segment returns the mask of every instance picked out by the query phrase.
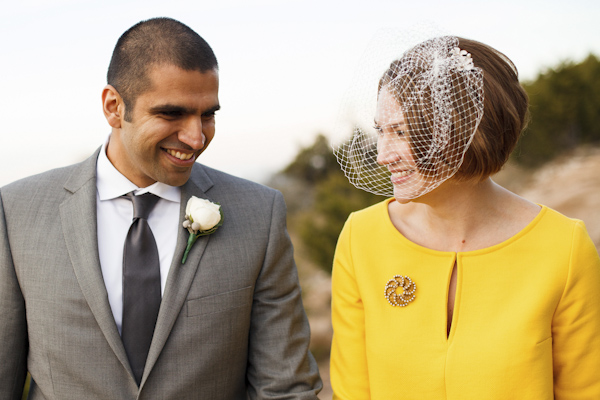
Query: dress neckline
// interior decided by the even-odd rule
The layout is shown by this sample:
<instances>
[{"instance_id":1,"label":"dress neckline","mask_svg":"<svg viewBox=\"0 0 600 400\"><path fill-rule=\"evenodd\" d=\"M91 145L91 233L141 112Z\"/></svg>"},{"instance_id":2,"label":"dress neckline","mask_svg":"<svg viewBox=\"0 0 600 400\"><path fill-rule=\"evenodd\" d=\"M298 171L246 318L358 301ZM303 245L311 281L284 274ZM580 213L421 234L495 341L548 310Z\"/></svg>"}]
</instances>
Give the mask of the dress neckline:
<instances>
[{"instance_id":1,"label":"dress neckline","mask_svg":"<svg viewBox=\"0 0 600 400\"><path fill-rule=\"evenodd\" d=\"M445 256L449 255L474 256L493 252L510 245L524 236L536 226L546 213L548 209L546 206L535 203L541 207L541 208L537 215L522 229L514 235L507 239L494 245L479 249L459 252L435 250L418 244L408 239L393 225L388 207L391 202L395 200L394 198L389 198L382 202L382 212L385 213L385 223L386 229L391 230L399 239L403 243L419 251L425 252L434 255Z\"/></svg>"}]
</instances>

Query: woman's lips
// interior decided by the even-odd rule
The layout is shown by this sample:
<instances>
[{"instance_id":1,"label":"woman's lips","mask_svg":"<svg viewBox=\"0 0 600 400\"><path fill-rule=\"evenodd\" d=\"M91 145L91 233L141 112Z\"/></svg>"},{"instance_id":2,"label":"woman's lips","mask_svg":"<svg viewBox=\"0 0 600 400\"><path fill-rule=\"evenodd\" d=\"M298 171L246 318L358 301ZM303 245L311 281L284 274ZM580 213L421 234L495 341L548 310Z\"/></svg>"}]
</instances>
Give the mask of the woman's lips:
<instances>
[{"instance_id":1,"label":"woman's lips","mask_svg":"<svg viewBox=\"0 0 600 400\"><path fill-rule=\"evenodd\" d=\"M410 177L416 171L412 170L404 170L402 171L390 171L391 173L391 179L392 183L397 184L401 184L407 181Z\"/></svg>"}]
</instances>

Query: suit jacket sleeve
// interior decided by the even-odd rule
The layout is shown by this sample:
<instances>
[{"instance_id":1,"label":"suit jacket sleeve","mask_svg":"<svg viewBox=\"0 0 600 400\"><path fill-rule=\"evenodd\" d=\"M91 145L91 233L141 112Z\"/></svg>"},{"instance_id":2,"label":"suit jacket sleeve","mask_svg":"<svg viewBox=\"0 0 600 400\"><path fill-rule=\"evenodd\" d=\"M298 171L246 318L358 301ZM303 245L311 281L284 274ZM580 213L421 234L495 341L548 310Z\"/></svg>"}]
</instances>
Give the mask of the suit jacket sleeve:
<instances>
[{"instance_id":1,"label":"suit jacket sleeve","mask_svg":"<svg viewBox=\"0 0 600 400\"><path fill-rule=\"evenodd\" d=\"M0 400L21 399L26 376L28 344L25 305L13 264L7 229L1 192L0 193Z\"/></svg>"},{"instance_id":2,"label":"suit jacket sleeve","mask_svg":"<svg viewBox=\"0 0 600 400\"><path fill-rule=\"evenodd\" d=\"M296 269L293 258L293 249L287 232L285 219L286 213L285 205L281 193L277 192L273 200L270 231L263 266L257 279L253 301L250 332L247 373L249 397L253 399L317 399L316 395L322 386L315 361L308 350L310 334L309 326L303 307Z\"/></svg>"}]
</instances>

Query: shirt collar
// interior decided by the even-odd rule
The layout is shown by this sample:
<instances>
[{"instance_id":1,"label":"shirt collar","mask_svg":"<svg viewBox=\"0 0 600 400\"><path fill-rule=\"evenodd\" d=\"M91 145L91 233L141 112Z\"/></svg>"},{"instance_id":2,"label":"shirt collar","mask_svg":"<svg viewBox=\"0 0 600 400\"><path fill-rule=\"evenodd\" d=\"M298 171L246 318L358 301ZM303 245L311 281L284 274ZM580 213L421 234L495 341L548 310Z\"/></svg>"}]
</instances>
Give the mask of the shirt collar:
<instances>
[{"instance_id":1,"label":"shirt collar","mask_svg":"<svg viewBox=\"0 0 600 400\"><path fill-rule=\"evenodd\" d=\"M97 162L97 179L96 183L100 201L115 199L133 191L137 196L146 193L152 193L166 200L178 203L181 201L181 191L180 187L176 187L165 184L161 182L156 182L151 185L144 188L140 188L129 180L115 168L106 155L106 150L110 137L102 146Z\"/></svg>"}]
</instances>

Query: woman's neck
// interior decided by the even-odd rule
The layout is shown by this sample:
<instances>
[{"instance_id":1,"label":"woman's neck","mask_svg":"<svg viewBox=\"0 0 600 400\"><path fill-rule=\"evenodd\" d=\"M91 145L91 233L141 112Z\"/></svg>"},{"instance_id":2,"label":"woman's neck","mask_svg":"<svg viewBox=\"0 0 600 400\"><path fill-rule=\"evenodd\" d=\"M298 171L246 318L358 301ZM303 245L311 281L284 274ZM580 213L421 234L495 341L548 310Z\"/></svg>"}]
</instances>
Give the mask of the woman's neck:
<instances>
[{"instance_id":1,"label":"woman's neck","mask_svg":"<svg viewBox=\"0 0 600 400\"><path fill-rule=\"evenodd\" d=\"M389 209L392 222L401 233L410 240L425 247L445 251L468 251L488 247L506 240L524 228L539 212L539 207L515 195L488 179L478 182L462 182L454 180L447 181L431 192L406 204L395 202L390 203Z\"/></svg>"}]
</instances>

